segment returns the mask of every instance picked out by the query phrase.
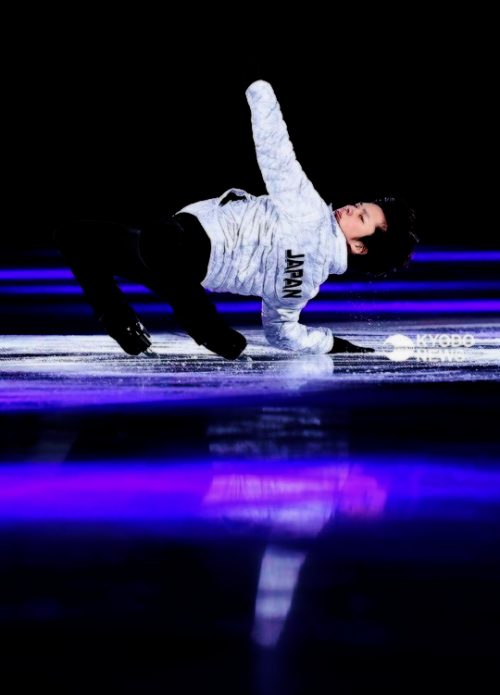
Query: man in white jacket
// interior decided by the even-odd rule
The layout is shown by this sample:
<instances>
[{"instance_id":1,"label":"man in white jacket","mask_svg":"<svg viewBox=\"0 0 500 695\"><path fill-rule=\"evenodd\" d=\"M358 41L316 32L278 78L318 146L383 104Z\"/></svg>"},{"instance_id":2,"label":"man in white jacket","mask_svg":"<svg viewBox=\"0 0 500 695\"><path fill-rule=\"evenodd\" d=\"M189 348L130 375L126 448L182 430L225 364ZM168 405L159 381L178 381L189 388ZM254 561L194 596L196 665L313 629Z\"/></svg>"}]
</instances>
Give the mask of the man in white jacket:
<instances>
[{"instance_id":1,"label":"man in white jacket","mask_svg":"<svg viewBox=\"0 0 500 695\"><path fill-rule=\"evenodd\" d=\"M165 294L189 335L212 351L229 359L238 357L246 346L245 337L227 326L208 299L204 289L261 297L264 334L271 345L281 349L315 354L370 351L333 336L328 327L311 328L299 323L300 312L331 274L343 274L349 266L373 276L384 275L406 265L418 240L412 232L414 213L402 200L386 199L346 206L335 211L322 200L297 161L274 91L268 82L258 79L245 92L251 111L253 134L258 163L269 195L256 197L240 189L231 189L219 197L188 205L170 220L159 220L141 231L97 221L80 221L58 228L53 236L61 252L86 294L99 320L129 355L147 352L151 344L150 336L125 301L114 280L114 274L138 281L156 291ZM89 252L93 235L98 242L101 253L99 259Z\"/></svg>"}]
</instances>

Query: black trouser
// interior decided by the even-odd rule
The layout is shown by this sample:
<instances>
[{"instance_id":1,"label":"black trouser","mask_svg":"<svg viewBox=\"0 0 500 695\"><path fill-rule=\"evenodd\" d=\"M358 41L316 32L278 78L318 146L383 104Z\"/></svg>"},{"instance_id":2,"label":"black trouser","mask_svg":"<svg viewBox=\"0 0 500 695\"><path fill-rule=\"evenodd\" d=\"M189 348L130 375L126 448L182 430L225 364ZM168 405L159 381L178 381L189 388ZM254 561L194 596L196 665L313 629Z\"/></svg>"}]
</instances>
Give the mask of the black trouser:
<instances>
[{"instance_id":1,"label":"black trouser","mask_svg":"<svg viewBox=\"0 0 500 695\"><path fill-rule=\"evenodd\" d=\"M54 232L54 239L62 256L82 288L98 320L104 313L111 314L127 301L115 280L115 275L146 286L153 291L165 296L187 333L199 344L205 343L208 335L217 333L217 329L226 326L200 283L206 275L211 249L210 241L199 221L192 215L183 213L173 218L158 221L145 227L142 231L118 224L91 220L76 221L62 225Z\"/></svg>"}]
</instances>

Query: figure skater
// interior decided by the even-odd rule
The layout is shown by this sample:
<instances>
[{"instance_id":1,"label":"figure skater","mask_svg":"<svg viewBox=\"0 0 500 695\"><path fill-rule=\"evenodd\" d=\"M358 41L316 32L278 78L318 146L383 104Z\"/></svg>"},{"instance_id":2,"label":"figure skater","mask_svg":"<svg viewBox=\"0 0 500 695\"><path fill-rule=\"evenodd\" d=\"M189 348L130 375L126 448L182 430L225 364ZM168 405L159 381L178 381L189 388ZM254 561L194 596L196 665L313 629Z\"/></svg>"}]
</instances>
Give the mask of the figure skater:
<instances>
[{"instance_id":1,"label":"figure skater","mask_svg":"<svg viewBox=\"0 0 500 695\"><path fill-rule=\"evenodd\" d=\"M158 220L140 230L108 222L84 220L67 223L55 230L54 239L62 256L82 288L98 319L112 338L130 355L153 355L151 336L126 301L115 280L115 275L139 283L166 297L185 330L198 344L227 359L233 360L240 356L247 344L245 336L226 325L204 290L262 297L262 321L265 336L270 344L280 349L313 354L374 352L372 348L360 347L333 335L328 327L308 327L299 323L300 312L331 274L343 274L349 268L372 277L381 277L407 266L418 240L413 231L415 214L403 199L386 198L349 205L334 210L322 200L297 161L272 85L260 79L251 84L245 92L249 105L257 160L269 195L256 197L240 189L230 189L221 196L187 205L171 218Z\"/></svg>"}]
</instances>

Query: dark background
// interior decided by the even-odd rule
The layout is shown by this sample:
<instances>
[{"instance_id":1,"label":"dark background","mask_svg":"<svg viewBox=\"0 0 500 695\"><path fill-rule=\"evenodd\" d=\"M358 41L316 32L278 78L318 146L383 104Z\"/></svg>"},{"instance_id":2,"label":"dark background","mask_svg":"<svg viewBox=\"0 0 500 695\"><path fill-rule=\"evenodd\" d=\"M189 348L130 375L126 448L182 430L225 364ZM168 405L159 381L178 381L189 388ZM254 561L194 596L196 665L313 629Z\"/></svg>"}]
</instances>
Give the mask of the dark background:
<instances>
[{"instance_id":1,"label":"dark background","mask_svg":"<svg viewBox=\"0 0 500 695\"><path fill-rule=\"evenodd\" d=\"M385 195L404 195L418 214L418 232L423 243L498 249L495 172L490 163L496 160L493 53L484 30L490 19L466 16L438 17L411 8L369 16L358 6L324 15L305 10L270 20L265 11L216 11L204 18L193 5L182 19L160 14L136 21L134 16L105 18L74 10L66 16L24 18L6 32L14 32L4 92L7 96L5 220L4 249L51 249L53 229L70 219L105 219L140 228L152 220L171 215L190 202L219 196L230 187L240 187L256 195L267 193L256 161L245 89L258 74L273 85L299 162L326 202L338 206Z\"/></svg>"}]
</instances>

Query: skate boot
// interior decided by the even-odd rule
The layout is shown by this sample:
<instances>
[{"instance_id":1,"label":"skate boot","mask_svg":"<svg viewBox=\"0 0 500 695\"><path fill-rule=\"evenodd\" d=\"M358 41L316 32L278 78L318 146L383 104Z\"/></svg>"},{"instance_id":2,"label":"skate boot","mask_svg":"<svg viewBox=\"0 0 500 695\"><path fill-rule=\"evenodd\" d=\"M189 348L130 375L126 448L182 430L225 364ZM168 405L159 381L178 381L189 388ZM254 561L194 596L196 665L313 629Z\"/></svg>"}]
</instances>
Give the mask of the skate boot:
<instances>
[{"instance_id":1,"label":"skate boot","mask_svg":"<svg viewBox=\"0 0 500 695\"><path fill-rule=\"evenodd\" d=\"M133 309L126 304L121 304L105 311L99 320L103 325L107 332L122 348L128 354L136 356L142 353L153 354L149 349L152 343L150 339L150 334L139 320Z\"/></svg>"},{"instance_id":2,"label":"skate boot","mask_svg":"<svg viewBox=\"0 0 500 695\"><path fill-rule=\"evenodd\" d=\"M220 326L218 330L212 333L205 342L201 343L209 350L227 359L232 360L237 359L247 346L247 342L245 338L242 334L227 326Z\"/></svg>"}]
</instances>

